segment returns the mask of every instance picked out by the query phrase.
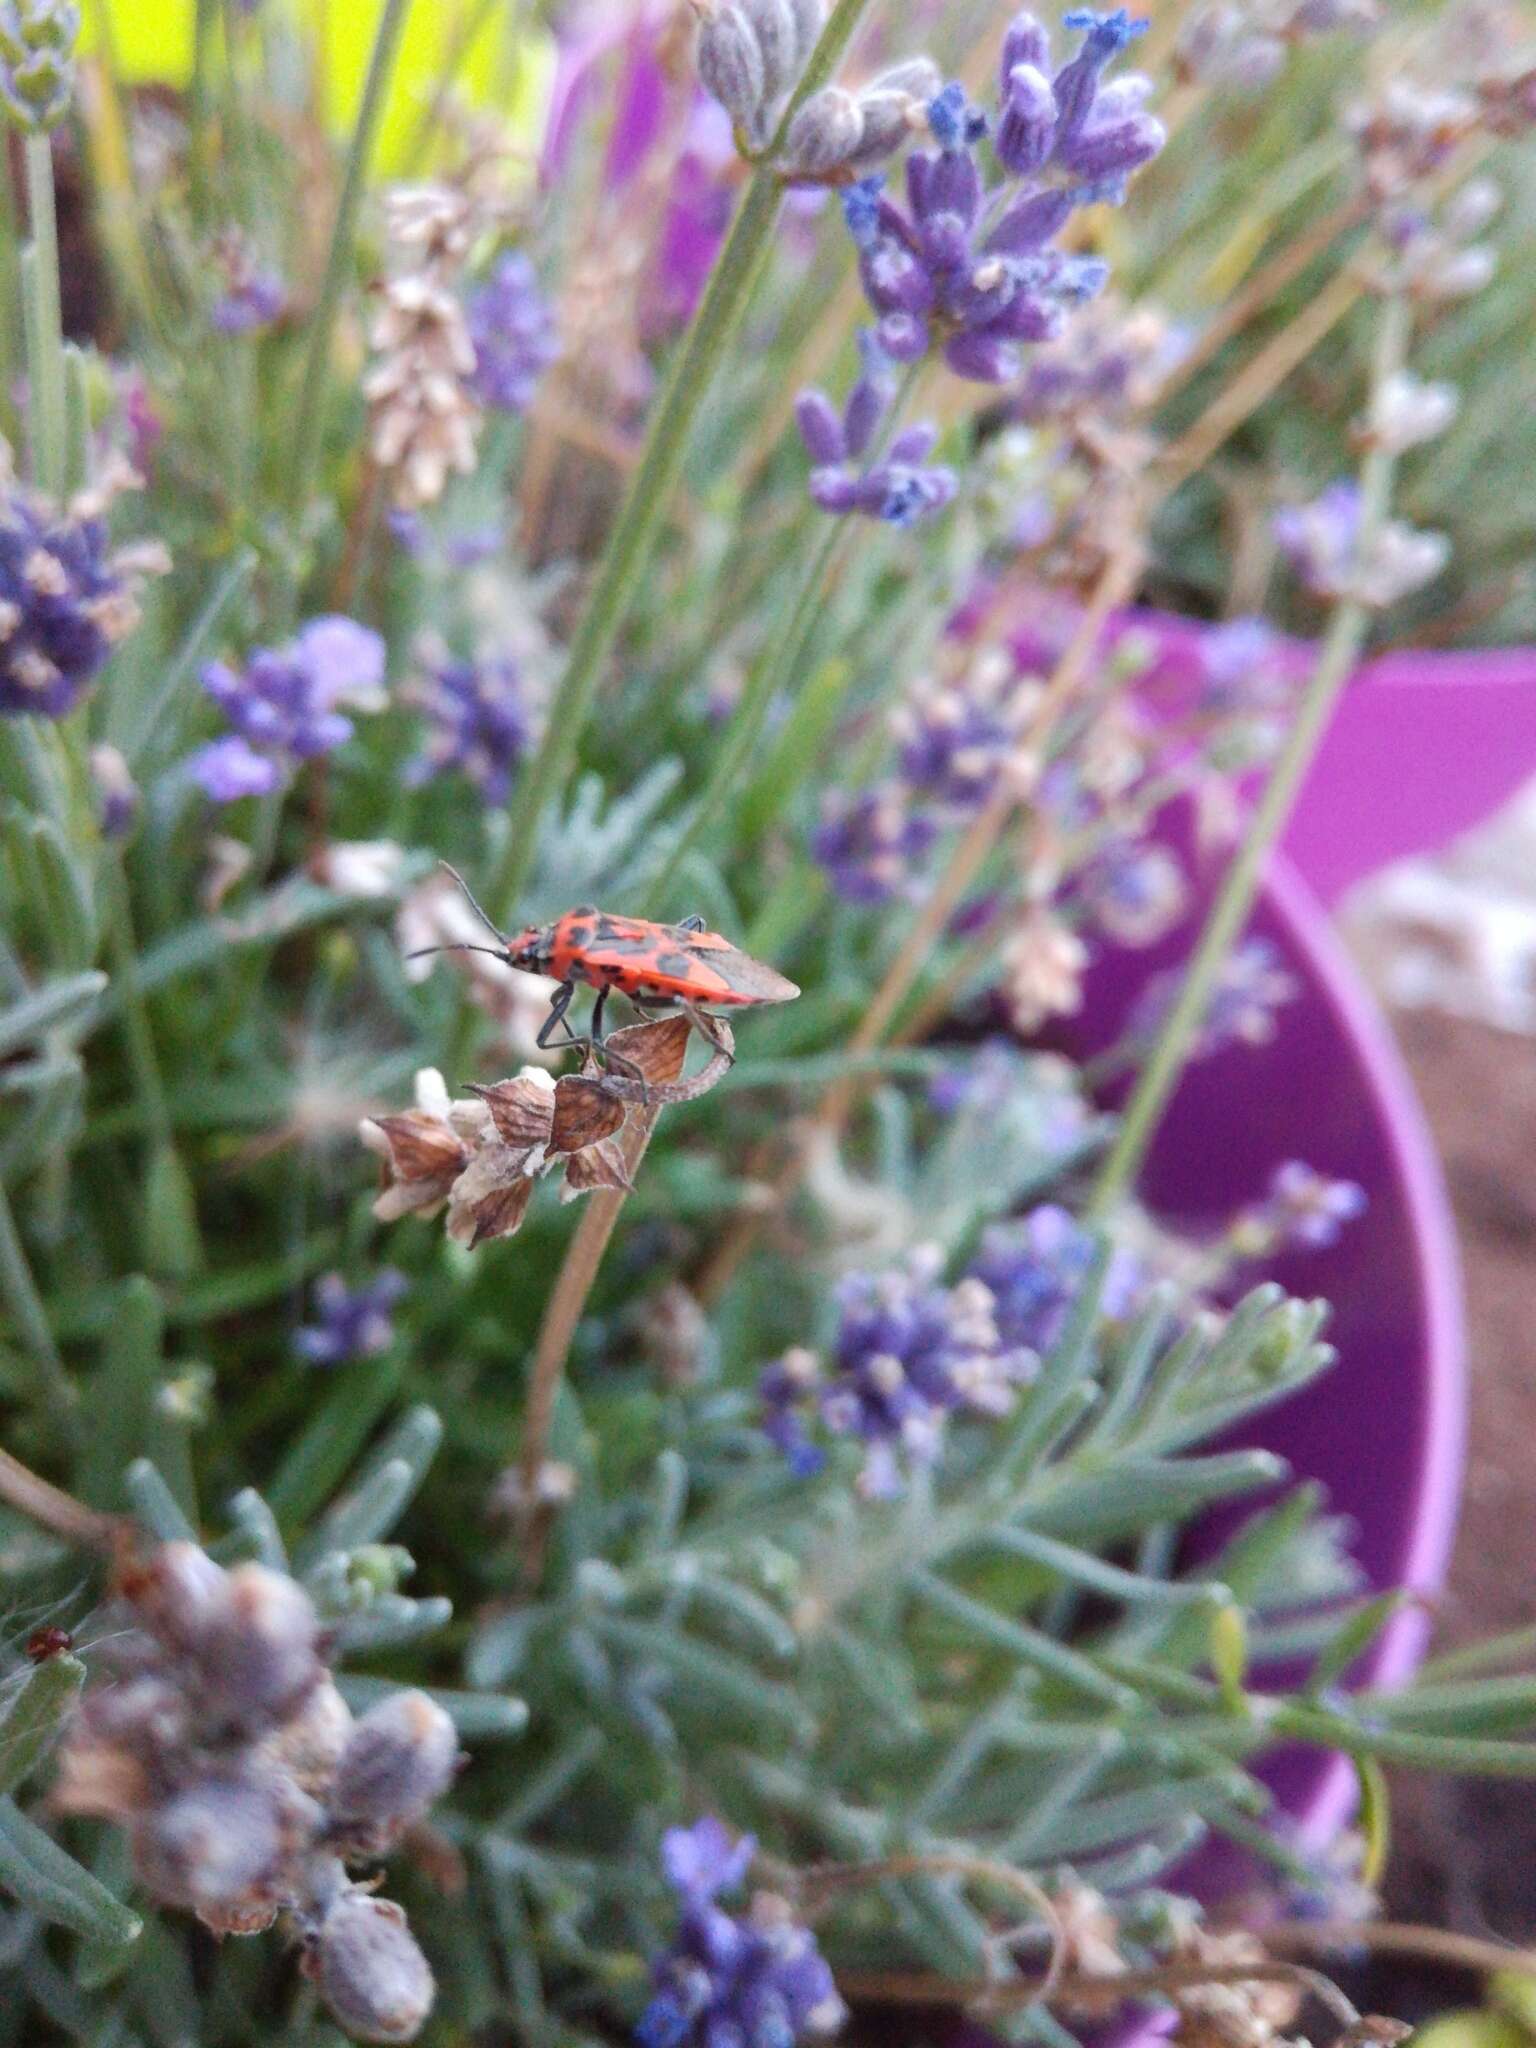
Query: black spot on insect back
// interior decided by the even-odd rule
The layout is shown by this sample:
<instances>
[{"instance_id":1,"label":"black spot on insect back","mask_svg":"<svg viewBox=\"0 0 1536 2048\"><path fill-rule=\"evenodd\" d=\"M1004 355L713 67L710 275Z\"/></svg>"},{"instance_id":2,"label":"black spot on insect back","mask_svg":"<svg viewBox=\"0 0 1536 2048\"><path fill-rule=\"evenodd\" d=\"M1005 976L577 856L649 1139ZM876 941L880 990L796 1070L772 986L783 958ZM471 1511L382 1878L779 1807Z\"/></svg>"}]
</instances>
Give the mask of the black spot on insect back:
<instances>
[{"instance_id":1,"label":"black spot on insect back","mask_svg":"<svg viewBox=\"0 0 1536 2048\"><path fill-rule=\"evenodd\" d=\"M694 963L690 956L680 951L672 950L659 953L655 960L656 971L676 979L687 980L692 974Z\"/></svg>"}]
</instances>

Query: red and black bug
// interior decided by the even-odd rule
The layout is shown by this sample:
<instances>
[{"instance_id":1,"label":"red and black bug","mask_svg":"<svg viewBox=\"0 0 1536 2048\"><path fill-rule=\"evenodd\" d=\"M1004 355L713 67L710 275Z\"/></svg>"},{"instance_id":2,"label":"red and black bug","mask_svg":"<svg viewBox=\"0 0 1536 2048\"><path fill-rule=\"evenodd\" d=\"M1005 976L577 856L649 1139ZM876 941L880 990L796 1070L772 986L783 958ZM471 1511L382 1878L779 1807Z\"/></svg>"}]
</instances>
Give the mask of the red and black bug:
<instances>
[{"instance_id":1,"label":"red and black bug","mask_svg":"<svg viewBox=\"0 0 1536 2048\"><path fill-rule=\"evenodd\" d=\"M71 1650L73 1646L73 1636L66 1630L54 1624L37 1628L29 1637L25 1645L24 1653L27 1659L34 1664L44 1663Z\"/></svg>"},{"instance_id":2,"label":"red and black bug","mask_svg":"<svg viewBox=\"0 0 1536 2048\"><path fill-rule=\"evenodd\" d=\"M443 863L498 944L493 948L463 943L422 949L423 953L458 950L484 951L514 969L554 978L559 984L535 1043L546 1049L559 1029L570 1044L603 1047L602 1018L609 993L617 992L642 1009L682 1008L707 1015L707 1006L743 1007L789 1001L801 993L794 983L704 928L702 918L690 917L675 925L611 915L590 907L573 908L545 926L531 926L510 937L501 934L457 872ZM584 1039L572 1031L566 1015L579 984L597 990L589 1033Z\"/></svg>"}]
</instances>

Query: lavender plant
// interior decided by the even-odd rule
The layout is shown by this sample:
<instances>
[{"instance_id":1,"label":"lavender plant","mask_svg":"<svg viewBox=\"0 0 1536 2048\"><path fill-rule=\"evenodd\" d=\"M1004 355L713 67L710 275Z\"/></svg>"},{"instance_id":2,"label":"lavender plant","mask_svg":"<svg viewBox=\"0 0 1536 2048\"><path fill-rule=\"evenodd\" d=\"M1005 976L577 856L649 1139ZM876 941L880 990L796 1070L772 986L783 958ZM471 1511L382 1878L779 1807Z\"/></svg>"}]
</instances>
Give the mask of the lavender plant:
<instances>
[{"instance_id":1,"label":"lavender plant","mask_svg":"<svg viewBox=\"0 0 1536 2048\"><path fill-rule=\"evenodd\" d=\"M1136 1198L1144 1151L1188 1062L1244 1057L1291 1027L1297 964L1246 928L1263 862L1358 655L1446 596L1453 631L1525 620L1492 449L1528 429L1511 397L1529 312L1531 53L1494 9L1447 9L1421 37L1358 5L1198 6L1151 27L1122 11L1005 19L967 1L923 29L854 0L724 0L571 49L532 137L463 104L449 47L403 151L385 122L408 4L385 0L353 126L328 134L304 23L282 11L198 7L191 75L140 93L57 0L0 0L0 99L22 134L24 249L1 248L0 419L12 448L0 521L0 1572L0 2011L19 2041L641 2043L647 2048L794 2048L893 2005L916 2041L965 2014L1047 2045L1150 2001L1190 2048L1267 2048L1327 2029L1346 2048L1399 2038L1310 1966L1368 1931L1386 1832L1384 1766L1532 1776L1536 1682L1502 1644L1394 1689L1343 1683L1397 1611L1321 1491L1252 1440L1275 1403L1329 1386L1328 1310L1267 1276L1330 1278L1367 1195L1330 1159L1258 1160L1239 1202L1172 1223ZM1315 1869L1263 1774L1281 1742L1348 1756L1361 1783L1360 1867ZM1102 1037L1074 1036L1099 959L1178 945ZM1208 1838L1245 1852L1266 1909L1186 1895ZM52 134L87 166L89 217L60 240ZM523 64L546 10L489 5ZM1186 660L1143 601L1196 615Z\"/></svg>"}]
</instances>

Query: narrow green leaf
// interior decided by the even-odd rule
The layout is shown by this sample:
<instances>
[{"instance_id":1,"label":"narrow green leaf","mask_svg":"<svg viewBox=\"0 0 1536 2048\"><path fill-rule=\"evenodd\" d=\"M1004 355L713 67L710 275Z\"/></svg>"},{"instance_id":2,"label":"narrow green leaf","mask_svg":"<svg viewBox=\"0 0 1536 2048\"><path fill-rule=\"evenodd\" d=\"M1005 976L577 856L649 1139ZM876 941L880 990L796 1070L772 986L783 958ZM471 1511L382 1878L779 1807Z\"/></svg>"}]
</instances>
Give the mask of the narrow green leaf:
<instances>
[{"instance_id":1,"label":"narrow green leaf","mask_svg":"<svg viewBox=\"0 0 1536 2048\"><path fill-rule=\"evenodd\" d=\"M82 1035L92 1022L91 1012L108 986L108 977L102 972L91 970L57 978L0 1012L0 1057L7 1057L23 1047L39 1044L47 1034L68 1029Z\"/></svg>"},{"instance_id":2,"label":"narrow green leaf","mask_svg":"<svg viewBox=\"0 0 1536 2048\"><path fill-rule=\"evenodd\" d=\"M85 1679L85 1667L75 1656L65 1653L47 1658L32 1668L0 1718L0 1794L8 1794L26 1781L60 1731L61 1724Z\"/></svg>"},{"instance_id":3,"label":"narrow green leaf","mask_svg":"<svg viewBox=\"0 0 1536 2048\"><path fill-rule=\"evenodd\" d=\"M421 1688L448 1714L461 1738L474 1741L503 1740L521 1735L527 1726L530 1710L521 1699L490 1693L459 1691L429 1686ZM402 1689L394 1681L344 1673L336 1682L349 1707L358 1714Z\"/></svg>"},{"instance_id":4,"label":"narrow green leaf","mask_svg":"<svg viewBox=\"0 0 1536 2048\"><path fill-rule=\"evenodd\" d=\"M134 1512L151 1534L161 1541L199 1541L197 1533L156 1466L147 1458L138 1458L131 1463L125 1475L125 1487Z\"/></svg>"},{"instance_id":5,"label":"narrow green leaf","mask_svg":"<svg viewBox=\"0 0 1536 2048\"><path fill-rule=\"evenodd\" d=\"M49 1923L66 1926L93 1942L116 1947L137 1939L143 1922L6 1798L0 1800L0 1886Z\"/></svg>"}]
</instances>

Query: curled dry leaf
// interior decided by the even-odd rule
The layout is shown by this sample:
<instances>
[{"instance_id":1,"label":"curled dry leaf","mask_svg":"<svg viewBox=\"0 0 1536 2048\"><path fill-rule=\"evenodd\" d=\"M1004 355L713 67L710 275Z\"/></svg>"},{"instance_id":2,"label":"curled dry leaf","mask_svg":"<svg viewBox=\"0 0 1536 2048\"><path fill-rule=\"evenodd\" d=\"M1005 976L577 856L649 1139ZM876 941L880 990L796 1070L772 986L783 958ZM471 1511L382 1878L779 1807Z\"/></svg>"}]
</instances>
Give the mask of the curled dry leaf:
<instances>
[{"instance_id":1,"label":"curled dry leaf","mask_svg":"<svg viewBox=\"0 0 1536 2048\"><path fill-rule=\"evenodd\" d=\"M681 1058L677 1059L669 1076L642 1080L610 1069L601 1084L607 1093L625 1102L646 1104L656 1107L679 1104L697 1099L715 1086L735 1061L734 1038L729 1024L722 1018L710 1015L707 1036L714 1049L708 1062L698 1073L685 1080L676 1077L681 1072ZM666 1022L681 1027L683 1048L689 1032L694 1028L694 1013L691 1009L687 1014ZM629 1056L627 1048L617 1042L628 1034L614 1033L608 1043ZM660 1030L662 1025L636 1026L637 1032Z\"/></svg>"}]
</instances>

